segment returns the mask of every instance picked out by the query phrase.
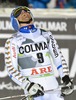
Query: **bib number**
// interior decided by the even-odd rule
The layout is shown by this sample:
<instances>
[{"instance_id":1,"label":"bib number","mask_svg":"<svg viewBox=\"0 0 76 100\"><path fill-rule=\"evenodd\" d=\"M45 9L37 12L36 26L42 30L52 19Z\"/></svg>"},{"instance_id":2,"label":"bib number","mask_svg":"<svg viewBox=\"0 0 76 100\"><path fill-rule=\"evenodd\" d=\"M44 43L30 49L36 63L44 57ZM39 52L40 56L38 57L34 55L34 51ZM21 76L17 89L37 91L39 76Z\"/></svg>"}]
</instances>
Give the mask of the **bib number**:
<instances>
[{"instance_id":1,"label":"bib number","mask_svg":"<svg viewBox=\"0 0 76 100\"><path fill-rule=\"evenodd\" d=\"M38 62L41 63L45 62L44 61L43 54L41 53L37 53Z\"/></svg>"}]
</instances>

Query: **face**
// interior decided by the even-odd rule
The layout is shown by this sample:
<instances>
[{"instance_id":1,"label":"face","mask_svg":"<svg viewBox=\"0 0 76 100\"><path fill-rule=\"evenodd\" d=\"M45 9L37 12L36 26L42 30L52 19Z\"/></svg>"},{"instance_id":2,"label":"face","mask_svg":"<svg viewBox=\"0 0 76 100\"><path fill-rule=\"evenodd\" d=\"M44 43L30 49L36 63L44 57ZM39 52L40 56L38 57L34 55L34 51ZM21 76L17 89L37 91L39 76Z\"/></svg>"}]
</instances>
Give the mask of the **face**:
<instances>
[{"instance_id":1,"label":"face","mask_svg":"<svg viewBox=\"0 0 76 100\"><path fill-rule=\"evenodd\" d=\"M30 20L31 18L31 17L30 13L23 10L22 10L20 14L17 18L19 21L26 22Z\"/></svg>"}]
</instances>

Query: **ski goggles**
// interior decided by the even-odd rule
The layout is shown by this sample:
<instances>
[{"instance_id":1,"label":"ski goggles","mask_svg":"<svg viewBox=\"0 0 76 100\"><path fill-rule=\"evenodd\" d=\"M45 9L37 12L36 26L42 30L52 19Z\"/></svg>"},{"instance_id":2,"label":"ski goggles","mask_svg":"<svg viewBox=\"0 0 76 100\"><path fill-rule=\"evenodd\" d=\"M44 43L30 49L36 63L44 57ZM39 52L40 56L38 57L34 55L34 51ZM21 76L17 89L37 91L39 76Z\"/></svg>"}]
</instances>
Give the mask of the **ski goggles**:
<instances>
[{"instance_id":1,"label":"ski goggles","mask_svg":"<svg viewBox=\"0 0 76 100\"><path fill-rule=\"evenodd\" d=\"M26 12L30 13L30 10L26 7L18 7L20 8L16 8L13 13L14 17L16 17L16 18L20 15L22 10L24 10Z\"/></svg>"}]
</instances>

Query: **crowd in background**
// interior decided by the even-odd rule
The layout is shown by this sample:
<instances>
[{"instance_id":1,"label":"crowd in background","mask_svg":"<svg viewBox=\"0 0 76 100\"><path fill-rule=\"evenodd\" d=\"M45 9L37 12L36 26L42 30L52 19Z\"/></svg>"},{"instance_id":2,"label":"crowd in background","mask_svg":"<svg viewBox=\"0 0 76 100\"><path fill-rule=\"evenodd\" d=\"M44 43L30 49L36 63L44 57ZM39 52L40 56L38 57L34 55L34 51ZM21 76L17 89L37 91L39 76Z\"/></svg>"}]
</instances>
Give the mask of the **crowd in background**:
<instances>
[{"instance_id":1,"label":"crowd in background","mask_svg":"<svg viewBox=\"0 0 76 100\"><path fill-rule=\"evenodd\" d=\"M0 7L11 7L22 6L26 6L30 8L76 8L76 0L0 0Z\"/></svg>"}]
</instances>

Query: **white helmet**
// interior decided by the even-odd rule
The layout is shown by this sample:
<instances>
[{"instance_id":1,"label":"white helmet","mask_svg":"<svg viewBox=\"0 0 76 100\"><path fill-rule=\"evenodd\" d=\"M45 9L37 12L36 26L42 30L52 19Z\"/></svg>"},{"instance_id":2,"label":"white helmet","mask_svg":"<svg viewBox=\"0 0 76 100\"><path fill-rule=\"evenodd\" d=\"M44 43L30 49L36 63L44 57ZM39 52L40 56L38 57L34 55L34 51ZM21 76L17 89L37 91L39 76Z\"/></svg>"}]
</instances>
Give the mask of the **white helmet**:
<instances>
[{"instance_id":1,"label":"white helmet","mask_svg":"<svg viewBox=\"0 0 76 100\"><path fill-rule=\"evenodd\" d=\"M15 30L19 30L19 26L20 28L19 23L27 23L27 24L31 22L29 21L34 21L33 15L32 14L29 8L25 6L20 6L16 8L12 11L11 16L11 21L12 25ZM17 19L17 18L20 14L22 10L25 10L27 13L28 11L31 16L31 19L27 22L19 22Z\"/></svg>"}]
</instances>

